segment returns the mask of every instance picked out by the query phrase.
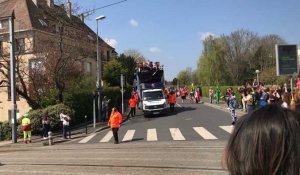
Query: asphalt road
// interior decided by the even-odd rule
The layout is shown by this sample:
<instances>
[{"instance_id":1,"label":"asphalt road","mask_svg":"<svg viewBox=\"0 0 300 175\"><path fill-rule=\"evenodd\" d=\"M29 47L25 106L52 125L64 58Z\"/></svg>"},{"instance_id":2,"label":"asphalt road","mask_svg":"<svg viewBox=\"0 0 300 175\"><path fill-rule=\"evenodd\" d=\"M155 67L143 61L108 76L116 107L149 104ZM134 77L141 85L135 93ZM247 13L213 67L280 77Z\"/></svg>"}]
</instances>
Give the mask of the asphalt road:
<instances>
[{"instance_id":1,"label":"asphalt road","mask_svg":"<svg viewBox=\"0 0 300 175\"><path fill-rule=\"evenodd\" d=\"M174 113L171 113L166 116L155 116L145 119L140 110L137 111L137 115L133 119L123 123L119 131L119 139L121 144L131 142L150 142L154 141L158 142L163 141L194 141L217 140L223 141L228 139L232 130L230 113L219 110L203 104L194 104L186 103L177 105ZM113 143L113 138L110 129L106 129L83 138L75 139L70 142L72 143Z\"/></svg>"},{"instance_id":2,"label":"asphalt road","mask_svg":"<svg viewBox=\"0 0 300 175\"><path fill-rule=\"evenodd\" d=\"M1 149L0 154L1 159L0 174L7 175L99 175L159 175L223 175L228 173L221 166L222 153L225 142L215 141L200 142L190 141L184 142L138 142L117 145L113 144L61 144L53 146L43 147L33 147L7 148Z\"/></svg>"},{"instance_id":3,"label":"asphalt road","mask_svg":"<svg viewBox=\"0 0 300 175\"><path fill-rule=\"evenodd\" d=\"M222 165L222 158L225 146L230 134L230 124L231 122L230 115L226 109L220 110L205 104L179 104L183 107L176 106L176 112L166 116L159 116L148 118L144 118L140 111L136 117L123 123L119 133L121 144L113 144L113 139L107 136L111 129L106 129L87 135L82 135L65 142L57 142L52 146L43 146L37 142L29 145L21 144L12 144L0 147L0 174L7 175L49 175L94 175L98 174L115 175L161 175L223 175L228 174Z\"/></svg>"}]
</instances>

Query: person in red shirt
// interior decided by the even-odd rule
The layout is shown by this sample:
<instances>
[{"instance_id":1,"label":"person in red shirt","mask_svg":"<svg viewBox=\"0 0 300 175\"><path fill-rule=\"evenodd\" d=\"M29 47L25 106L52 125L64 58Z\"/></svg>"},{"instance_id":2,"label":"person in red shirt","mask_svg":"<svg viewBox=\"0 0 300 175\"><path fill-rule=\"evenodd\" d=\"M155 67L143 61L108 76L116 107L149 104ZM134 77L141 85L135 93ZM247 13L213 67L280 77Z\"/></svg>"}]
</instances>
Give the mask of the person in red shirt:
<instances>
[{"instance_id":1,"label":"person in red shirt","mask_svg":"<svg viewBox=\"0 0 300 175\"><path fill-rule=\"evenodd\" d=\"M169 94L168 98L170 106L170 111L173 112L174 111L174 107L176 102L176 96L174 92L175 91L171 91Z\"/></svg>"},{"instance_id":2,"label":"person in red shirt","mask_svg":"<svg viewBox=\"0 0 300 175\"><path fill-rule=\"evenodd\" d=\"M296 86L299 91L300 89L300 77L296 79L298 80L297 81Z\"/></svg>"},{"instance_id":3,"label":"person in red shirt","mask_svg":"<svg viewBox=\"0 0 300 175\"><path fill-rule=\"evenodd\" d=\"M134 117L136 113L136 107L137 101L134 95L132 95L132 96L129 100L128 102L130 107L130 111L127 116L127 121L130 117L131 114L131 117Z\"/></svg>"},{"instance_id":4,"label":"person in red shirt","mask_svg":"<svg viewBox=\"0 0 300 175\"><path fill-rule=\"evenodd\" d=\"M114 144L118 144L119 143L118 136L118 131L120 127L120 125L122 122L122 115L115 106L114 108L113 106L112 110L108 123L108 125L112 130L115 141Z\"/></svg>"},{"instance_id":5,"label":"person in red shirt","mask_svg":"<svg viewBox=\"0 0 300 175\"><path fill-rule=\"evenodd\" d=\"M137 90L136 90L134 94L134 97L136 101L136 106L139 107L139 98Z\"/></svg>"}]
</instances>

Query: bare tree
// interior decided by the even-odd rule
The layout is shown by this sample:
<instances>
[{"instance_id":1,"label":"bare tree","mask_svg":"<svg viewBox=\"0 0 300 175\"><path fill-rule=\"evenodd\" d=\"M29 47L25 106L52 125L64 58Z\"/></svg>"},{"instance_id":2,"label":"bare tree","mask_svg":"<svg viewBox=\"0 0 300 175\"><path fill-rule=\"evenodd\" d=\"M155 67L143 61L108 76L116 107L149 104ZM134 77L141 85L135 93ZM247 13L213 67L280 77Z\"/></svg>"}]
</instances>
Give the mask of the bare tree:
<instances>
[{"instance_id":1,"label":"bare tree","mask_svg":"<svg viewBox=\"0 0 300 175\"><path fill-rule=\"evenodd\" d=\"M243 76L247 70L255 67L251 61L256 50L256 44L255 44L258 40L257 34L254 33L250 31L241 29L232 33L228 36L223 35L221 38L222 38L225 52L225 63L229 74L232 79L234 84L241 84L243 80Z\"/></svg>"},{"instance_id":2,"label":"bare tree","mask_svg":"<svg viewBox=\"0 0 300 175\"><path fill-rule=\"evenodd\" d=\"M133 49L128 49L130 50L126 50L124 53L124 55L129 56L134 58L137 63L141 63L146 61L146 59L142 53L137 50Z\"/></svg>"}]
</instances>

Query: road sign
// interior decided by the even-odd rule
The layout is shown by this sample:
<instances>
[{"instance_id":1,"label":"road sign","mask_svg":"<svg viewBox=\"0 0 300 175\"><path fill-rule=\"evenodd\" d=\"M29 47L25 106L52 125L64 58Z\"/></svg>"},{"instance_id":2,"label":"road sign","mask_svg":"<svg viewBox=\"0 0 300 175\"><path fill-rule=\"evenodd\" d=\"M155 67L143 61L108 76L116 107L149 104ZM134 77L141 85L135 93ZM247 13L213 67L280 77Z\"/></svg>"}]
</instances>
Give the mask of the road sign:
<instances>
[{"instance_id":1,"label":"road sign","mask_svg":"<svg viewBox=\"0 0 300 175\"><path fill-rule=\"evenodd\" d=\"M296 72L297 74L298 70L298 64L297 45L277 45L275 46L276 54L276 64L277 76L291 76Z\"/></svg>"}]
</instances>

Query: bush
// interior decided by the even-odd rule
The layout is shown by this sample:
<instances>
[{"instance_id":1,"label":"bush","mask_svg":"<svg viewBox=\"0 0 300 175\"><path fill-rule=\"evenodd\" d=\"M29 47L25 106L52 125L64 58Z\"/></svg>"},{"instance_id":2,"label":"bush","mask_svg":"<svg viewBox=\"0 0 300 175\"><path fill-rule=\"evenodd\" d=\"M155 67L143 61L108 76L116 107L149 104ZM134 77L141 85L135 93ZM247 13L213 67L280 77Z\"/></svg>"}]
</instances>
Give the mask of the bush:
<instances>
[{"instance_id":1,"label":"bush","mask_svg":"<svg viewBox=\"0 0 300 175\"><path fill-rule=\"evenodd\" d=\"M226 89L228 89L230 87L234 90L233 91L235 94L237 101L241 101L241 95L238 90L239 87L240 89L240 86L219 86L218 87L221 92L220 94L221 100L223 100L225 99L221 97L224 97L226 93ZM205 97L209 97L208 92L210 87L212 87L214 91L214 93L215 93L217 86L203 86L202 88L201 86L202 92L202 96ZM196 85L195 87L197 87Z\"/></svg>"},{"instance_id":2,"label":"bush","mask_svg":"<svg viewBox=\"0 0 300 175\"><path fill-rule=\"evenodd\" d=\"M10 140L12 138L11 131L12 133L12 129L9 123L10 122L5 121L7 122L0 122L0 133L1 135L0 140Z\"/></svg>"},{"instance_id":3,"label":"bush","mask_svg":"<svg viewBox=\"0 0 300 175\"><path fill-rule=\"evenodd\" d=\"M48 111L49 116L51 123L50 122L52 131L57 131L55 130L61 129L62 123L60 120L59 114L63 111L65 111L70 114L71 120L74 113L74 111L70 108L67 106L63 104L59 104L51 106L43 109L33 110L32 110L29 112L30 116L29 116L31 124L31 130L33 135L40 135L42 131L43 128L42 123L43 114L47 111ZM18 137L20 137L20 139L23 135L23 131L21 125L23 117L22 117L18 119L17 124L18 122L17 131ZM5 138L9 138L9 136L5 136ZM9 131L9 134L11 134L11 131ZM5 134L7 135L8 133L6 132Z\"/></svg>"}]
</instances>

